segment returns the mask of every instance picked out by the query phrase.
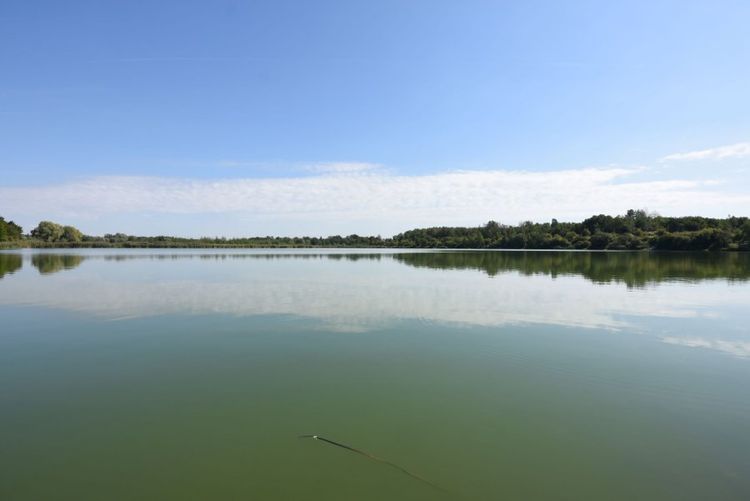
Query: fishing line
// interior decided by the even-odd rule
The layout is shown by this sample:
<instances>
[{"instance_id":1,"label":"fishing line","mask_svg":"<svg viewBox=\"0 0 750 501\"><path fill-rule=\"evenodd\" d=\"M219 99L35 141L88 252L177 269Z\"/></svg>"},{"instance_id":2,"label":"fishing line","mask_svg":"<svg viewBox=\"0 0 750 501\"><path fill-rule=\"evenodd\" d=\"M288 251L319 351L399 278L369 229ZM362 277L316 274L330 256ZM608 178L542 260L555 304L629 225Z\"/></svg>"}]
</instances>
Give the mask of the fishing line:
<instances>
[{"instance_id":1,"label":"fishing line","mask_svg":"<svg viewBox=\"0 0 750 501\"><path fill-rule=\"evenodd\" d=\"M420 476L411 472L404 468L396 464L378 457L359 449L326 438L318 435L300 435L299 438L310 438L315 440L319 440L364 456L370 459L390 466L413 478L429 485L434 488L446 493L444 489Z\"/></svg>"}]
</instances>

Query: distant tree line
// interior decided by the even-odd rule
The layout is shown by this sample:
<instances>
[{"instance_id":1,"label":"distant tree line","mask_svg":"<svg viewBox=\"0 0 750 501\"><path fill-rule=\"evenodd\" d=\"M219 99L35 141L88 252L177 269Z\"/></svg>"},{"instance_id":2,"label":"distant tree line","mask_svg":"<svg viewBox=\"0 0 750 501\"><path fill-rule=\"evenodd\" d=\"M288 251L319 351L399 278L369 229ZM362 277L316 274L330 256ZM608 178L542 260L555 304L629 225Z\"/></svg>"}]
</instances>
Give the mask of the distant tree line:
<instances>
[{"instance_id":1,"label":"distant tree line","mask_svg":"<svg viewBox=\"0 0 750 501\"><path fill-rule=\"evenodd\" d=\"M82 234L78 229L43 220L28 236L23 236L20 226L0 218L0 241L11 241L33 247L96 247L171 248L241 247L292 248L326 247L347 248L379 248L522 249L636 250L750 250L750 220L746 217L708 218L696 216L682 217L665 217L642 210L630 210L625 214L616 216L596 215L577 223L561 222L555 219L545 223L524 222L517 225L507 225L492 221L480 227L438 227L415 229L387 238L359 235L316 237L276 237L272 236L239 238L210 237L188 238L169 236L137 236L120 233L91 236Z\"/></svg>"},{"instance_id":2,"label":"distant tree line","mask_svg":"<svg viewBox=\"0 0 750 501\"><path fill-rule=\"evenodd\" d=\"M559 222L555 219L548 223L535 223L528 221L515 226L505 225L492 221L481 227L472 228L458 227L440 227L411 230L397 235L392 239L396 247L418 248L537 249L627 250L750 250L750 220L746 217L731 217L720 219L694 216L686 217L664 217L641 210L629 210L626 214L617 216L595 215L579 223Z\"/></svg>"},{"instance_id":3,"label":"distant tree line","mask_svg":"<svg viewBox=\"0 0 750 501\"><path fill-rule=\"evenodd\" d=\"M360 236L355 234L347 236L336 235L325 237L276 237L272 236L235 238L215 237L190 238L169 236L155 236L151 237L128 235L121 233L107 234L101 237L84 236L82 243L88 246L145 247L167 248L172 247L241 247L290 248L336 247L363 248L388 247L388 239L384 239L379 236Z\"/></svg>"}]
</instances>

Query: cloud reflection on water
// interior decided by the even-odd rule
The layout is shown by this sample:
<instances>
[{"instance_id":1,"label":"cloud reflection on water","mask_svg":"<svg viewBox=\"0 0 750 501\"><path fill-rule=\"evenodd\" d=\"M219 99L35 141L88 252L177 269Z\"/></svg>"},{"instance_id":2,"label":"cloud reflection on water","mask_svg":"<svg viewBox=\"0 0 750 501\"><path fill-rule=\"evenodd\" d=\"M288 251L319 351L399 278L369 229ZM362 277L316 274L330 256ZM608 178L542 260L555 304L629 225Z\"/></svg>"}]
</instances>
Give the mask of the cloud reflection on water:
<instances>
[{"instance_id":1,"label":"cloud reflection on water","mask_svg":"<svg viewBox=\"0 0 750 501\"><path fill-rule=\"evenodd\" d=\"M678 255L529 252L384 253L244 252L152 252L116 253L91 251L67 255L30 253L23 256L45 275L17 272L0 283L0 305L33 305L85 313L112 320L174 314L271 315L294 315L317 319L327 331L360 332L377 329L395 321L409 320L471 326L496 327L533 324L639 332L649 334L669 344L710 349L750 358L750 341L738 331L710 329L697 333L688 327L700 322L715 326L726 320L728 308L750 304L747 255ZM671 319L657 332L647 319Z\"/></svg>"}]
</instances>

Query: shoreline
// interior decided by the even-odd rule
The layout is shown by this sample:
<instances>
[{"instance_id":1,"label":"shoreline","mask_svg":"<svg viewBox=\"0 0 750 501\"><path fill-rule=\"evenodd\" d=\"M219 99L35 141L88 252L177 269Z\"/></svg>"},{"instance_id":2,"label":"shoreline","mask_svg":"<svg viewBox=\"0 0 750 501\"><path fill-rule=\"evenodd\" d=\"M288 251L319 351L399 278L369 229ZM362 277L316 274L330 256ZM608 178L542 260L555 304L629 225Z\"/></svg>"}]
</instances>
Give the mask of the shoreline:
<instances>
[{"instance_id":1,"label":"shoreline","mask_svg":"<svg viewBox=\"0 0 750 501\"><path fill-rule=\"evenodd\" d=\"M270 249L303 250L307 249L356 250L400 250L409 251L413 250L436 251L497 251L520 252L526 251L541 252L594 252L599 253L603 252L658 253L664 252L675 253L747 253L750 249L729 248L717 249L700 249L696 250L644 248L640 249L588 249L566 248L513 248L443 247L419 247L415 246L407 247L397 245L367 246L347 246L279 245L216 244L206 243L186 244L160 244L111 244L98 242L94 243L66 243L62 242L38 243L19 245L8 245L10 242L1 242L0 251L17 251L29 249L50 250L99 249L227 249L249 249L266 250Z\"/></svg>"}]
</instances>

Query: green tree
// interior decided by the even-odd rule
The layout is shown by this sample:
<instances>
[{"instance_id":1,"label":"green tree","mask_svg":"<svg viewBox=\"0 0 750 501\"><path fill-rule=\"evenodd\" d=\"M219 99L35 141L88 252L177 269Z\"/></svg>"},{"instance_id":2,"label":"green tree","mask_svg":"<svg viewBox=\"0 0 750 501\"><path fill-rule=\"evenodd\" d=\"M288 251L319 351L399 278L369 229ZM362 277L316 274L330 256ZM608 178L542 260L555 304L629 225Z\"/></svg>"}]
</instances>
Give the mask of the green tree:
<instances>
[{"instance_id":1,"label":"green tree","mask_svg":"<svg viewBox=\"0 0 750 501\"><path fill-rule=\"evenodd\" d=\"M741 235L741 242L747 246L750 246L750 220L746 220L748 221L745 221L742 227L740 235Z\"/></svg>"},{"instance_id":2,"label":"green tree","mask_svg":"<svg viewBox=\"0 0 750 501\"><path fill-rule=\"evenodd\" d=\"M62 240L69 242L80 242L83 238L83 233L76 228L72 226L64 226L63 229Z\"/></svg>"},{"instance_id":3,"label":"green tree","mask_svg":"<svg viewBox=\"0 0 750 501\"><path fill-rule=\"evenodd\" d=\"M490 221L483 227L482 231L484 238L491 241L496 241L500 238L501 232L501 228L499 224L495 221Z\"/></svg>"},{"instance_id":4,"label":"green tree","mask_svg":"<svg viewBox=\"0 0 750 501\"><path fill-rule=\"evenodd\" d=\"M2 217L0 217L0 241L11 241L20 240L22 237L22 228L18 225L11 221L7 221Z\"/></svg>"},{"instance_id":5,"label":"green tree","mask_svg":"<svg viewBox=\"0 0 750 501\"><path fill-rule=\"evenodd\" d=\"M41 221L38 226L31 231L31 237L48 242L55 242L60 241L64 233L64 227L58 224L50 221Z\"/></svg>"},{"instance_id":6,"label":"green tree","mask_svg":"<svg viewBox=\"0 0 750 501\"><path fill-rule=\"evenodd\" d=\"M82 241L84 237L81 231L74 227L68 225L64 226L50 221L41 221L38 226L31 231L31 237L47 242L69 242L73 243Z\"/></svg>"},{"instance_id":7,"label":"green tree","mask_svg":"<svg viewBox=\"0 0 750 501\"><path fill-rule=\"evenodd\" d=\"M602 232L596 232L590 239L590 248L596 250L602 250L607 248L612 239L611 234Z\"/></svg>"}]
</instances>

